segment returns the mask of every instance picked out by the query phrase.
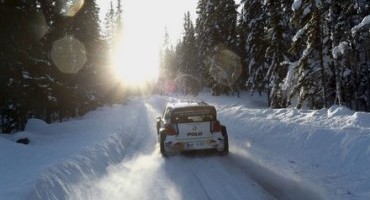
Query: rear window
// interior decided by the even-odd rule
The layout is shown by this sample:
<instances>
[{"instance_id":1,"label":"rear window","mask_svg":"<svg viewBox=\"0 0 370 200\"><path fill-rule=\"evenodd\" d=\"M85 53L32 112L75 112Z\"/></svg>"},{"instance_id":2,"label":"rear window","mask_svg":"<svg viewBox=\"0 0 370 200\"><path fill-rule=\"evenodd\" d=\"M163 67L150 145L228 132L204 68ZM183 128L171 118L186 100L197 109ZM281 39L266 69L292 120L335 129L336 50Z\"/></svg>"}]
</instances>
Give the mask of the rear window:
<instances>
[{"instance_id":1,"label":"rear window","mask_svg":"<svg viewBox=\"0 0 370 200\"><path fill-rule=\"evenodd\" d=\"M172 113L171 118L171 122L174 123L186 123L197 122L212 121L216 119L216 113L214 109L196 108L198 109L186 109L174 110Z\"/></svg>"}]
</instances>

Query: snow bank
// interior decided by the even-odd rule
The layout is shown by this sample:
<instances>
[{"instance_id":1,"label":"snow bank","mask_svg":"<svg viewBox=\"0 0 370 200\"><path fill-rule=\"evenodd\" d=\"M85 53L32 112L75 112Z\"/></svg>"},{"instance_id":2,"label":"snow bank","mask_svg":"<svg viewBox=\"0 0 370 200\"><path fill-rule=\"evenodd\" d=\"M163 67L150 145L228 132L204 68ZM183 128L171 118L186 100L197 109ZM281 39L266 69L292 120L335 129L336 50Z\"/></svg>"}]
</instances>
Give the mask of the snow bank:
<instances>
[{"instance_id":1,"label":"snow bank","mask_svg":"<svg viewBox=\"0 0 370 200\"><path fill-rule=\"evenodd\" d=\"M45 171L37 182L34 189L26 199L47 199L51 200L53 199L57 200L63 199L67 199L72 196L83 196L83 194L79 194L79 190L74 186L82 182L91 182L98 179L105 174L108 166L119 163L124 158L126 149L132 141L132 138L128 137L128 133L122 132L109 137L106 141L101 144L90 147L78 154L73 158L61 162Z\"/></svg>"},{"instance_id":2,"label":"snow bank","mask_svg":"<svg viewBox=\"0 0 370 200\"><path fill-rule=\"evenodd\" d=\"M40 119L32 118L28 120L26 125L25 127L25 131L35 133L43 133L47 132L48 128L48 124Z\"/></svg>"},{"instance_id":3,"label":"snow bank","mask_svg":"<svg viewBox=\"0 0 370 200\"><path fill-rule=\"evenodd\" d=\"M53 199L68 195L68 192L73 192L71 187L76 180L87 179L91 179L104 173L105 167L110 164L119 162L122 158L127 145L135 136L134 132L135 124L125 119L131 119L135 122L139 122L137 112L143 109L141 100L138 102L129 102L125 105L115 105L108 107L103 107L91 112L80 118L60 123L47 124L39 119L30 119L27 123L25 131L10 135L0 135L0 171L7 173L1 174L0 183L2 190L0 190L0 199L16 200L23 199ZM29 138L31 142L27 145L15 143L16 139L23 137Z\"/></svg>"},{"instance_id":4,"label":"snow bank","mask_svg":"<svg viewBox=\"0 0 370 200\"><path fill-rule=\"evenodd\" d=\"M316 189L327 196L327 199L368 199L370 196L370 191L367 186L370 185L370 172L369 168L370 160L370 113L354 112L345 107L337 106L330 107L332 108L314 111L290 109L280 109L274 110L270 109L262 110L241 109L237 107L232 108L230 112L224 111L226 115L225 119L232 118L228 123L241 125L243 127L230 131L244 131L236 134L236 138L231 142L239 144L230 151L238 152L242 149L247 149L250 154L268 166L275 166L276 173L302 180L309 186L315 185ZM236 115L236 119L231 117Z\"/></svg>"}]
</instances>

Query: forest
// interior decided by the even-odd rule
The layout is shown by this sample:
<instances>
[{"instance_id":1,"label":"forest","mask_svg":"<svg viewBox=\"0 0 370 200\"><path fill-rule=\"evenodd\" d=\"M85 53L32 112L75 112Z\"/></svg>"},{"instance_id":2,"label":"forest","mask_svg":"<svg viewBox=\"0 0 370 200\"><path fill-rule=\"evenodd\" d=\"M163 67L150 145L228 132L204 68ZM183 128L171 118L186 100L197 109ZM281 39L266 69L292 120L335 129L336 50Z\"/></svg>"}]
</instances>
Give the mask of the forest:
<instances>
[{"instance_id":1,"label":"forest","mask_svg":"<svg viewBox=\"0 0 370 200\"><path fill-rule=\"evenodd\" d=\"M370 2L366 0L264 0L243 0L237 5L234 0L198 0L196 21L192 21L189 12L184 14L184 34L177 44L173 45L168 42L169 35L164 31L158 82L182 80L181 84L188 88L185 92L195 95L205 87L220 91L220 84L211 75L206 61L214 55L218 47L226 48L238 56L242 65L240 74L231 87L224 88L217 95L224 95L234 90L242 90L258 95L265 95L268 99L268 108L283 108L290 107L316 109L326 108L336 104L360 111L370 112ZM0 124L2 133L11 133L23 129L28 118L38 118L50 123L80 116L100 106L119 103L128 96L139 94L134 91L129 91L112 78L112 70L108 67L109 57L117 37L125 27L121 20L125 17L125 10L120 1L112 2L103 22L99 18L99 8L95 0L77 1L77 5L69 5L74 1L41 0L30 1L20 0L1 0L0 5ZM153 88L152 93L159 92Z\"/></svg>"}]
</instances>

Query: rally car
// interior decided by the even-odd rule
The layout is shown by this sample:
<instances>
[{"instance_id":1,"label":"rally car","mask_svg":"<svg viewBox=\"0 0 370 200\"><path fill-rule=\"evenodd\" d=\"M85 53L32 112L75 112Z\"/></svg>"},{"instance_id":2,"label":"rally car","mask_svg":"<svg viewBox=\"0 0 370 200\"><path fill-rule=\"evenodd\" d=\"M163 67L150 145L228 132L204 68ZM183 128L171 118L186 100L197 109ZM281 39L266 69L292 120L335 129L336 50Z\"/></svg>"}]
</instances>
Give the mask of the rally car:
<instances>
[{"instance_id":1,"label":"rally car","mask_svg":"<svg viewBox=\"0 0 370 200\"><path fill-rule=\"evenodd\" d=\"M158 117L156 126L160 151L163 156L166 156L185 151L202 150L214 149L222 155L226 155L229 151L228 136L227 131L225 126L221 124L217 118L217 113L215 107L204 102L191 102L188 101L184 102L168 103L161 117Z\"/></svg>"}]
</instances>

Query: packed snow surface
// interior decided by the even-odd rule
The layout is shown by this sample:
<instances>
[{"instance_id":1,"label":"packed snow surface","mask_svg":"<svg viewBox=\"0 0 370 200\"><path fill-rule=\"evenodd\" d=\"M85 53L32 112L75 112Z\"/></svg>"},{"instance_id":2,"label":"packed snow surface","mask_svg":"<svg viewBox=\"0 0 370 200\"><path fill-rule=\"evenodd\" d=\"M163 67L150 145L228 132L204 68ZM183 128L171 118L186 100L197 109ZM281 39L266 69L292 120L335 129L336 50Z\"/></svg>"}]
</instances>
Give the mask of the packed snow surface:
<instances>
[{"instance_id":1,"label":"packed snow surface","mask_svg":"<svg viewBox=\"0 0 370 200\"><path fill-rule=\"evenodd\" d=\"M370 199L370 114L352 111L345 107L337 106L319 110L275 109L266 108L265 98L242 93L240 98L229 96L211 96L208 90L196 97L177 95L161 96L157 95L131 98L120 104L98 108L82 117L58 123L48 124L35 118L28 121L25 131L10 135L0 134L0 199L15 200L32 199L92 199L162 199L251 199L318 200L322 199L351 200ZM229 137L230 151L229 155L223 156L210 152L185 153L165 158L160 156L155 127L156 117L162 113L166 103L181 100L202 100L217 107L219 121L227 127ZM16 139L28 137L31 142L27 145L16 143Z\"/></svg>"}]
</instances>

